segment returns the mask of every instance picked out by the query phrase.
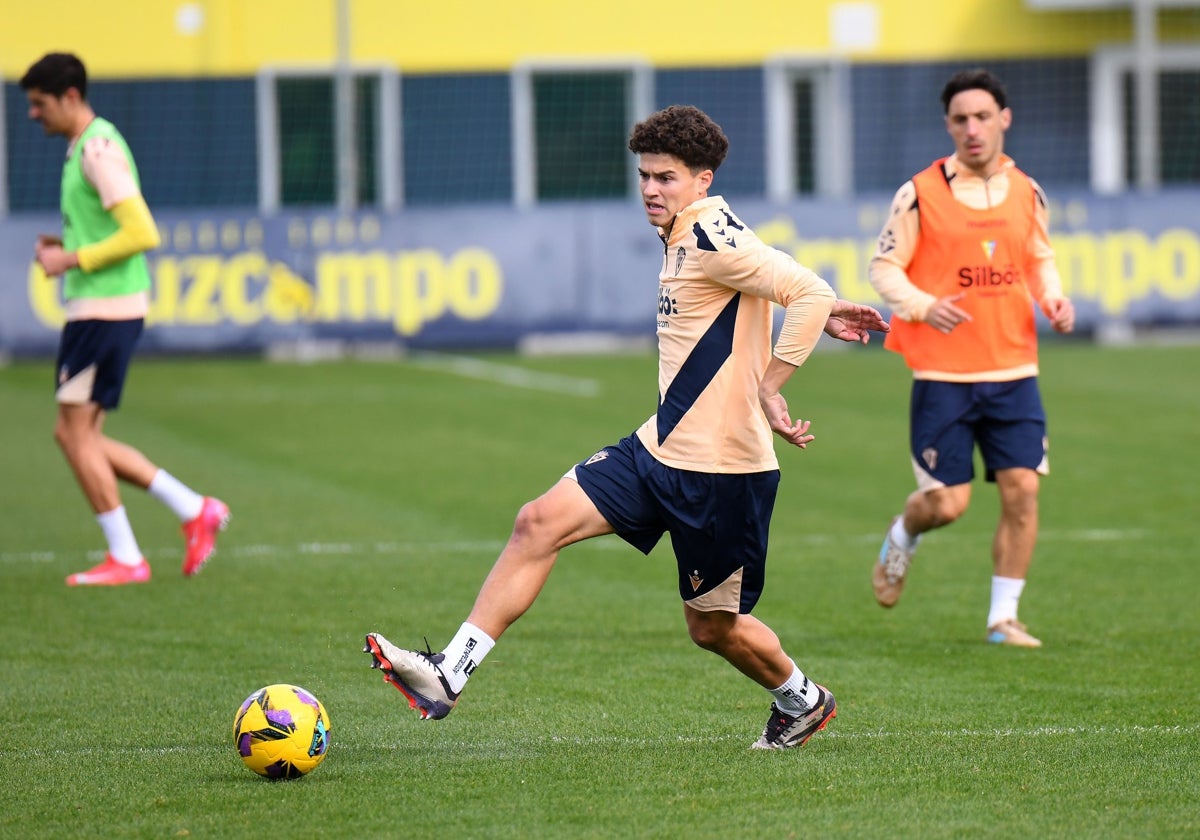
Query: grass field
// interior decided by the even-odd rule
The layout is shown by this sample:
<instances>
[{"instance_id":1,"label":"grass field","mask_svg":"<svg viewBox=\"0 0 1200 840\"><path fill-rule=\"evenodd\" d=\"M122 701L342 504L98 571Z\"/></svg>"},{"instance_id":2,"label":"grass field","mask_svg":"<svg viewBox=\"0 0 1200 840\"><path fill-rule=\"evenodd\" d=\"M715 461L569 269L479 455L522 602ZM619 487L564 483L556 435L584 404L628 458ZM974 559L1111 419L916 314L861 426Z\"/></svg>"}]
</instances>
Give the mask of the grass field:
<instances>
[{"instance_id":1,"label":"grass field","mask_svg":"<svg viewBox=\"0 0 1200 840\"><path fill-rule=\"evenodd\" d=\"M804 670L837 693L839 717L800 751L752 752L770 697L686 639L667 544L645 558L612 536L567 549L535 608L502 639L447 720L422 723L368 665L361 636L376 629L402 645L445 644L464 617L522 502L546 489L572 464L634 429L655 407L654 359L644 356L521 359L488 355L475 367L432 356L397 362L274 366L248 360L140 360L108 428L202 491L225 498L235 517L203 575L183 580L178 522L146 495L127 490L124 501L155 574L149 585L108 590L66 589L63 577L100 560L101 535L52 440L51 365L22 363L0 370L0 579L5 597L0 619L0 837L815 838L1170 838L1200 835L1200 578L1196 554L1200 500L1200 348L1099 349L1081 344L1049 344L1042 353L1054 472L1042 487L1042 537L1021 614L1046 647L1036 652L984 645L995 490L980 483L967 516L924 542L903 601L891 612L874 605L868 577L882 531L912 485L906 446L907 378L898 359L873 347L816 354L786 389L794 414L815 419L810 450L784 450L766 593L757 608ZM302 684L323 700L332 720L332 747L324 764L303 780L268 784L242 767L230 740L235 709L252 690L274 681Z\"/></svg>"}]
</instances>

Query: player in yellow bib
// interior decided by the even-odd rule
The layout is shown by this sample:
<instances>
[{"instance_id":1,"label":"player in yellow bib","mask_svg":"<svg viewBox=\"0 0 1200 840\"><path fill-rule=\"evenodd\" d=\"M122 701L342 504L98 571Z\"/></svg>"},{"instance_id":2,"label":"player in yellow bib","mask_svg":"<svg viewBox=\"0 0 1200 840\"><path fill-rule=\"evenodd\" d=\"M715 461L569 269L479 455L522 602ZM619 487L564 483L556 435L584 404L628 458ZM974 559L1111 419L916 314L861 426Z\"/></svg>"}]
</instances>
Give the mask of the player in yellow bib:
<instances>
[{"instance_id":1,"label":"player in yellow bib","mask_svg":"<svg viewBox=\"0 0 1200 840\"><path fill-rule=\"evenodd\" d=\"M1003 153L1003 140L1012 118L1003 84L987 70L969 70L952 76L941 93L947 127L956 151L916 175L897 192L870 267L870 281L895 314L885 347L901 354L912 371L910 446L917 487L889 528L872 572L876 600L889 608L899 600L921 534L952 523L965 513L970 499L974 447L979 446L988 479L999 487L1001 511L993 546L992 596L985 634L989 642L1026 647L1042 645L1017 618L1017 608L1037 540L1039 475L1048 472L1046 422L1037 383L1038 361L1035 307L1039 307L1056 331L1066 333L1074 328L1074 308L1063 293L1047 231L1047 203L1041 188Z\"/></svg>"},{"instance_id":2,"label":"player in yellow bib","mask_svg":"<svg viewBox=\"0 0 1200 840\"><path fill-rule=\"evenodd\" d=\"M138 545L119 494L118 479L149 491L181 520L185 541L183 575L195 575L213 553L216 535L229 520L229 510L222 501L196 493L132 447L104 435L105 414L118 406L129 364L143 328L151 279L144 253L160 244L157 228L141 192L136 165L124 138L110 122L96 116L87 99L87 73L83 64L74 54L50 53L31 66L20 82L28 101L30 119L39 122L46 134L66 137L68 144L61 185L62 236L41 235L35 245L35 258L48 276L63 275L66 316L56 367L58 415L54 434L106 537L107 549L103 563L67 577L67 585L119 585L149 581L151 570Z\"/></svg>"}]
</instances>

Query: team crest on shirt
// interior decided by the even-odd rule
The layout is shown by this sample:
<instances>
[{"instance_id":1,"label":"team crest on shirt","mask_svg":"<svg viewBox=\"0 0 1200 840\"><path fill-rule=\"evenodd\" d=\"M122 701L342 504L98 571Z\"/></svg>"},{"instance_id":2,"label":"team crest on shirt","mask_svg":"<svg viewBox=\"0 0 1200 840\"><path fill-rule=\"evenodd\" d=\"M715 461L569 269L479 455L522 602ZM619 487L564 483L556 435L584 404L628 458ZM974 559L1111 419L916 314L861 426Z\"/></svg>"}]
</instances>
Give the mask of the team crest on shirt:
<instances>
[{"instance_id":1,"label":"team crest on shirt","mask_svg":"<svg viewBox=\"0 0 1200 840\"><path fill-rule=\"evenodd\" d=\"M688 577L694 592L699 590L700 587L703 583L703 579L699 574L698 570L693 570Z\"/></svg>"},{"instance_id":2,"label":"team crest on shirt","mask_svg":"<svg viewBox=\"0 0 1200 840\"><path fill-rule=\"evenodd\" d=\"M878 250L880 254L886 254L891 252L895 247L895 233L889 225L880 235L878 241Z\"/></svg>"},{"instance_id":3,"label":"team crest on shirt","mask_svg":"<svg viewBox=\"0 0 1200 840\"><path fill-rule=\"evenodd\" d=\"M921 457L928 468L931 471L936 469L938 458L938 450L932 447L928 447L922 450Z\"/></svg>"},{"instance_id":4,"label":"team crest on shirt","mask_svg":"<svg viewBox=\"0 0 1200 840\"><path fill-rule=\"evenodd\" d=\"M607 450L601 450L589 458L584 464L586 466L605 460L608 456Z\"/></svg>"},{"instance_id":5,"label":"team crest on shirt","mask_svg":"<svg viewBox=\"0 0 1200 840\"><path fill-rule=\"evenodd\" d=\"M980 243L986 258L990 261L992 260L997 244L995 240L984 240Z\"/></svg>"},{"instance_id":6,"label":"team crest on shirt","mask_svg":"<svg viewBox=\"0 0 1200 840\"><path fill-rule=\"evenodd\" d=\"M686 255L686 249L682 246L677 249L674 276L678 276L684 262Z\"/></svg>"}]
</instances>

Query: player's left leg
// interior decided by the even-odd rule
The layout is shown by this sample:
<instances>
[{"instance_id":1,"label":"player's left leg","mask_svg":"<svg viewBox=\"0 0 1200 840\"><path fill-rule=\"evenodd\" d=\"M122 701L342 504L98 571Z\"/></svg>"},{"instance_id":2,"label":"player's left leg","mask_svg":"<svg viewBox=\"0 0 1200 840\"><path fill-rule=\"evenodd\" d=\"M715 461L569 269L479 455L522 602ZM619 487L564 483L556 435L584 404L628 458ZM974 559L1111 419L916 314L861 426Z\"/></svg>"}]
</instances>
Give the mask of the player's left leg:
<instances>
[{"instance_id":1,"label":"player's left leg","mask_svg":"<svg viewBox=\"0 0 1200 840\"><path fill-rule=\"evenodd\" d=\"M1025 580L1031 564L1038 533L1039 515L1039 476L1034 470L1025 468L1011 468L997 471L996 480L1000 496L1000 517L993 544L994 575Z\"/></svg>"},{"instance_id":2,"label":"player's left leg","mask_svg":"<svg viewBox=\"0 0 1200 840\"><path fill-rule=\"evenodd\" d=\"M173 512L180 521L185 543L182 571L185 576L192 576L199 572L215 552L216 535L227 527L231 517L228 507L220 499L200 495L153 462L139 450L105 435L102 439L103 450L117 478L147 492Z\"/></svg>"},{"instance_id":3,"label":"player's left leg","mask_svg":"<svg viewBox=\"0 0 1200 840\"><path fill-rule=\"evenodd\" d=\"M679 575L678 585L690 639L700 647L720 656L774 696L769 719L754 748L777 749L800 746L835 715L836 705L831 692L809 679L786 653L773 629L750 614L763 590L769 526L780 478L777 470L748 474L705 474L676 470L661 465L654 468L649 481L668 522Z\"/></svg>"},{"instance_id":4,"label":"player's left leg","mask_svg":"<svg viewBox=\"0 0 1200 840\"><path fill-rule=\"evenodd\" d=\"M134 447L104 435L101 439L102 448L117 478L142 489L146 489L158 468L147 457Z\"/></svg>"},{"instance_id":5,"label":"player's left leg","mask_svg":"<svg viewBox=\"0 0 1200 840\"><path fill-rule=\"evenodd\" d=\"M754 616L721 610L702 611L684 603L685 619L690 637L696 645L724 658L740 672L769 691L783 684L793 673L794 664L784 651L776 633Z\"/></svg>"},{"instance_id":6,"label":"player's left leg","mask_svg":"<svg viewBox=\"0 0 1200 840\"><path fill-rule=\"evenodd\" d=\"M987 638L989 642L1024 647L1041 647L1041 641L1029 634L1017 616L1017 609L1034 553L1038 532L1040 475L1048 472L1046 425L1036 379L1030 378L1007 383L989 384L989 404L979 428L979 445L986 469L986 478L998 485L1001 511L992 549L993 569L991 604L987 622Z\"/></svg>"},{"instance_id":7,"label":"player's left leg","mask_svg":"<svg viewBox=\"0 0 1200 840\"><path fill-rule=\"evenodd\" d=\"M1038 493L1040 480L1036 470L1025 468L1011 468L997 471L995 477L999 489L1001 504L1000 517L993 543L993 570L991 604L987 621L989 642L1025 647L1041 647L1041 642L1030 634L1017 617L1018 606L1032 560L1038 533Z\"/></svg>"},{"instance_id":8,"label":"player's left leg","mask_svg":"<svg viewBox=\"0 0 1200 840\"><path fill-rule=\"evenodd\" d=\"M154 463L137 448L104 435L102 439L103 450L117 478L146 491L173 512L180 521L185 543L182 571L185 576L192 576L199 572L215 552L216 535L228 525L231 513L225 503L217 498L202 496Z\"/></svg>"},{"instance_id":9,"label":"player's left leg","mask_svg":"<svg viewBox=\"0 0 1200 840\"><path fill-rule=\"evenodd\" d=\"M769 719L761 736L752 746L758 749L782 749L800 746L836 716L836 701L829 690L808 678L782 648L777 635L765 624L751 615L722 611L701 611L685 604L684 611L690 637L700 647L720 655L740 672L768 690L773 696Z\"/></svg>"}]
</instances>

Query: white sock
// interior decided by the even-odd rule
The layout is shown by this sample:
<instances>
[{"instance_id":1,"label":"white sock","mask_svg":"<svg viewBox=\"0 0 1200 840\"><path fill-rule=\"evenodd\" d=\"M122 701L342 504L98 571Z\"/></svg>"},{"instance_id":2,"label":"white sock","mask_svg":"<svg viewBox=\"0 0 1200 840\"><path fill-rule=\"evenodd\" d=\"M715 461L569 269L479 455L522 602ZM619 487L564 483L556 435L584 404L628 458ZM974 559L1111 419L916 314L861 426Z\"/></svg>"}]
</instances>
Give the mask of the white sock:
<instances>
[{"instance_id":1,"label":"white sock","mask_svg":"<svg viewBox=\"0 0 1200 840\"><path fill-rule=\"evenodd\" d=\"M113 510L96 515L96 519L104 534L108 545L108 552L115 560L124 565L135 566L141 563L143 559L125 509L122 504Z\"/></svg>"},{"instance_id":2,"label":"white sock","mask_svg":"<svg viewBox=\"0 0 1200 840\"><path fill-rule=\"evenodd\" d=\"M150 495L171 509L182 522L190 521L200 514L203 504L203 497L179 481L164 470L159 468L147 489Z\"/></svg>"},{"instance_id":3,"label":"white sock","mask_svg":"<svg viewBox=\"0 0 1200 840\"><path fill-rule=\"evenodd\" d=\"M1025 580L996 576L992 577L991 604L987 624L989 628L1004 620L1011 619L1016 620L1019 600L1025 584Z\"/></svg>"},{"instance_id":4,"label":"white sock","mask_svg":"<svg viewBox=\"0 0 1200 840\"><path fill-rule=\"evenodd\" d=\"M771 692L775 699L775 703L779 710L787 714L794 715L805 714L815 707L819 699L819 691L815 683L808 679L793 661L793 673L786 682Z\"/></svg>"},{"instance_id":5,"label":"white sock","mask_svg":"<svg viewBox=\"0 0 1200 840\"><path fill-rule=\"evenodd\" d=\"M469 622L464 622L455 636L442 652L445 657L440 667L452 691L456 693L461 692L471 674L495 645L495 640Z\"/></svg>"},{"instance_id":6,"label":"white sock","mask_svg":"<svg viewBox=\"0 0 1200 840\"><path fill-rule=\"evenodd\" d=\"M916 548L920 538L919 534L916 536L910 535L904 527L904 519L902 515L897 518L892 527L890 532L892 541L905 551L911 551Z\"/></svg>"}]
</instances>

